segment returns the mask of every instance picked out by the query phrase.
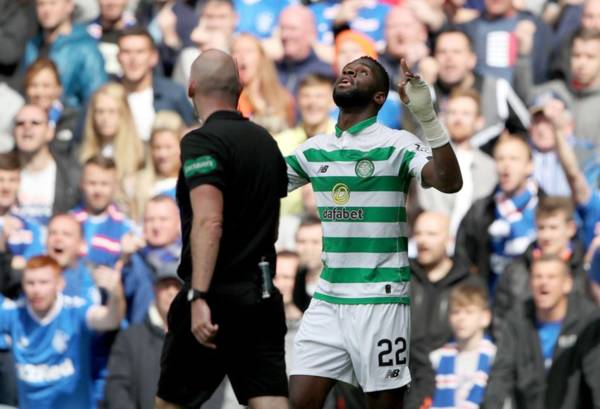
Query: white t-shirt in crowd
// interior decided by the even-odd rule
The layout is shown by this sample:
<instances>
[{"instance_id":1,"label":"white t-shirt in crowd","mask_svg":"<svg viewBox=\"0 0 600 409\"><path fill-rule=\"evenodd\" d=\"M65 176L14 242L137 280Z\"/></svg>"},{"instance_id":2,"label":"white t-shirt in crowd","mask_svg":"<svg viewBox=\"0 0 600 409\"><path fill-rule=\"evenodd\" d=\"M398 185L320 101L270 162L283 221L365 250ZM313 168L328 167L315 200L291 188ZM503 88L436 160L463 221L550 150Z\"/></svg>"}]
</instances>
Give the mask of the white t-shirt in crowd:
<instances>
[{"instance_id":1,"label":"white t-shirt in crowd","mask_svg":"<svg viewBox=\"0 0 600 409\"><path fill-rule=\"evenodd\" d=\"M48 165L44 170L32 172L25 169L21 171L21 180L18 195L20 214L34 219L43 225L46 226L52 214L52 209L55 196L55 188L57 169L56 162L52 159Z\"/></svg>"},{"instance_id":2,"label":"white t-shirt in crowd","mask_svg":"<svg viewBox=\"0 0 600 409\"><path fill-rule=\"evenodd\" d=\"M156 114L154 109L153 100L153 88L148 88L142 91L133 92L128 95L128 103L134 118L134 121L140 138L144 141L148 141L150 137L153 122Z\"/></svg>"}]
</instances>

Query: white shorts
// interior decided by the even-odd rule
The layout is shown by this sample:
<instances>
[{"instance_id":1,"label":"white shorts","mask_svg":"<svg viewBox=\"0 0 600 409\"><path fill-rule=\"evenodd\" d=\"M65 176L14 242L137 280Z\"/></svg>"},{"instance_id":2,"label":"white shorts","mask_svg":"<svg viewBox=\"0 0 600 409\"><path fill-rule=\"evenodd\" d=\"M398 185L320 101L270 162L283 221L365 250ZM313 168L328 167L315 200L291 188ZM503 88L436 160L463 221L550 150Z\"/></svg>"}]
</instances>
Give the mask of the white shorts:
<instances>
[{"instance_id":1,"label":"white shorts","mask_svg":"<svg viewBox=\"0 0 600 409\"><path fill-rule=\"evenodd\" d=\"M408 384L411 379L408 366L410 330L410 306L402 304L376 304L354 305L333 304L313 298L305 313L294 342L294 360L291 375L306 375L330 378L362 387L363 391L370 392L400 388Z\"/></svg>"}]
</instances>

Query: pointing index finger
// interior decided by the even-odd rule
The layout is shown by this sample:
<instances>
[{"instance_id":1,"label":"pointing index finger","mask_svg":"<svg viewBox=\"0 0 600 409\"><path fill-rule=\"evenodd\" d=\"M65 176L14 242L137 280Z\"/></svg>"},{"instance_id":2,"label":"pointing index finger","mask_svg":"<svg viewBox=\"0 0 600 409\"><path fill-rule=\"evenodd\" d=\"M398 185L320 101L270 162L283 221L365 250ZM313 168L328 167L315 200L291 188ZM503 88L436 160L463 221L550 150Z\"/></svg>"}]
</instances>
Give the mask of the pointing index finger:
<instances>
[{"instance_id":1,"label":"pointing index finger","mask_svg":"<svg viewBox=\"0 0 600 409\"><path fill-rule=\"evenodd\" d=\"M405 58L402 58L400 62L401 64L401 69L404 76L409 79L413 77L414 77L414 75L410 70L408 66Z\"/></svg>"}]
</instances>

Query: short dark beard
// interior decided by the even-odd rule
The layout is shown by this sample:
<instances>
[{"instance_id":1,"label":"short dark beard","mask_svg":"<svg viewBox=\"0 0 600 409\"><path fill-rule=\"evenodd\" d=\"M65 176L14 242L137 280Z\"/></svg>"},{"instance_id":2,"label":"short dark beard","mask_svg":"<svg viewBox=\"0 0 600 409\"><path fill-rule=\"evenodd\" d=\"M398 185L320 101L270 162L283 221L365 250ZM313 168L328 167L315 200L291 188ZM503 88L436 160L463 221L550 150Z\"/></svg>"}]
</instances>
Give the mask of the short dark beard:
<instances>
[{"instance_id":1,"label":"short dark beard","mask_svg":"<svg viewBox=\"0 0 600 409\"><path fill-rule=\"evenodd\" d=\"M338 88L334 88L333 95L333 99L335 103L340 109L345 110L343 109L362 108L367 107L372 100L374 95L372 90L362 90L355 88L348 90L339 90Z\"/></svg>"}]
</instances>

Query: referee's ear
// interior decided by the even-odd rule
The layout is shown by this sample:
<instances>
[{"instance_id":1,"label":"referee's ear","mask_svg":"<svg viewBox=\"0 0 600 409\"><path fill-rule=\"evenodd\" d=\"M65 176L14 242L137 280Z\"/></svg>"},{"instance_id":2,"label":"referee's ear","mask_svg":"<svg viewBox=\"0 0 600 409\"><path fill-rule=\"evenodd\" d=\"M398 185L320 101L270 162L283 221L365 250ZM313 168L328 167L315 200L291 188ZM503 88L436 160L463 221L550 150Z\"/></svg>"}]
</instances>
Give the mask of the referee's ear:
<instances>
[{"instance_id":1,"label":"referee's ear","mask_svg":"<svg viewBox=\"0 0 600 409\"><path fill-rule=\"evenodd\" d=\"M190 80L188 87L188 97L191 99L193 99L195 95L196 83L196 81L192 80Z\"/></svg>"}]
</instances>

